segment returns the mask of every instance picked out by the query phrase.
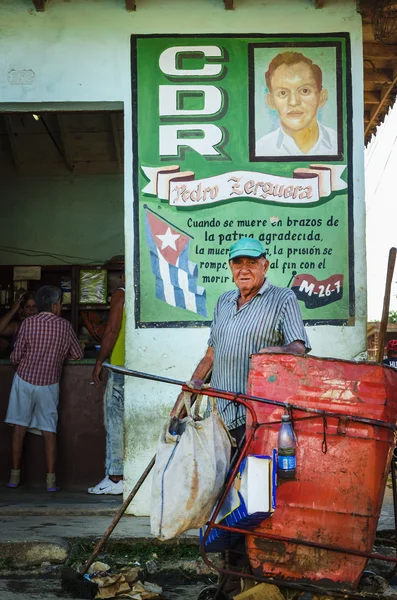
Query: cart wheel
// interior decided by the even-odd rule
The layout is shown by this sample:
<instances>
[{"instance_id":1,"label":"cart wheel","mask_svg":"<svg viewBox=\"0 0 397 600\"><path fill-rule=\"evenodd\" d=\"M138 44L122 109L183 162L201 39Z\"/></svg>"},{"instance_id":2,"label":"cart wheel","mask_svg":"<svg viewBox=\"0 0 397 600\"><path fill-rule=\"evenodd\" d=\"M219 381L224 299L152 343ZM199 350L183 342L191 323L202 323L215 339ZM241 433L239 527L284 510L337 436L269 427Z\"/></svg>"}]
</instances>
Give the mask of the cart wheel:
<instances>
[{"instance_id":1,"label":"cart wheel","mask_svg":"<svg viewBox=\"0 0 397 600\"><path fill-rule=\"evenodd\" d=\"M218 590L218 586L213 585L211 586L205 587L199 594L197 597L197 600L213 600ZM218 595L217 600L229 600L229 597L222 592Z\"/></svg>"}]
</instances>

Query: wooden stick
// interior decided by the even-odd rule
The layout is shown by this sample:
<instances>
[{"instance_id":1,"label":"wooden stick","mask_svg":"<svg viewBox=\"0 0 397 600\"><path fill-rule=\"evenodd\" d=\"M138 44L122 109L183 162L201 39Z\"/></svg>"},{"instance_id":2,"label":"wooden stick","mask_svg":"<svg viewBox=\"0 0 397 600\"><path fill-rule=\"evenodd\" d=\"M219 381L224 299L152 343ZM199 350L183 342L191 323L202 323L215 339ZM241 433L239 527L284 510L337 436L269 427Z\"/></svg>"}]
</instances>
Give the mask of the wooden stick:
<instances>
[{"instance_id":1,"label":"wooden stick","mask_svg":"<svg viewBox=\"0 0 397 600\"><path fill-rule=\"evenodd\" d=\"M82 574L85 574L93 563L101 551L129 505L141 487L155 464L155 456L154 456L144 471L132 490L119 509L112 522L96 545L92 553L85 564Z\"/></svg>"},{"instance_id":2,"label":"wooden stick","mask_svg":"<svg viewBox=\"0 0 397 600\"><path fill-rule=\"evenodd\" d=\"M392 279L393 277L396 258L397 250L394 246L389 252L388 264L386 278L385 290L382 317L379 331L378 344L377 362L381 364L384 354L384 346L385 336L387 329L390 301Z\"/></svg>"}]
</instances>

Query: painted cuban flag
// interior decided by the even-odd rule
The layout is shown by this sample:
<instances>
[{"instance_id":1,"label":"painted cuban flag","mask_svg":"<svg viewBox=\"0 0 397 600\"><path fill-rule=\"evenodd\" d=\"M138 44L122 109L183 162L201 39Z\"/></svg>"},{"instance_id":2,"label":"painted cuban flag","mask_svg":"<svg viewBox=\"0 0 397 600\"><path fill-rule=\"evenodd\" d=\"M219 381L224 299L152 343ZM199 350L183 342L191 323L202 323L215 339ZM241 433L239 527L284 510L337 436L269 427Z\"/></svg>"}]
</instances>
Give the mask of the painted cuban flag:
<instances>
[{"instance_id":1,"label":"painted cuban flag","mask_svg":"<svg viewBox=\"0 0 397 600\"><path fill-rule=\"evenodd\" d=\"M180 232L169 223L154 214L150 210L146 210L146 219L145 224L147 244L150 252L152 271L156 278L156 297L170 305L194 312L207 318L206 297L206 289L197 285L198 275L198 266L188 259L190 237Z\"/></svg>"}]
</instances>

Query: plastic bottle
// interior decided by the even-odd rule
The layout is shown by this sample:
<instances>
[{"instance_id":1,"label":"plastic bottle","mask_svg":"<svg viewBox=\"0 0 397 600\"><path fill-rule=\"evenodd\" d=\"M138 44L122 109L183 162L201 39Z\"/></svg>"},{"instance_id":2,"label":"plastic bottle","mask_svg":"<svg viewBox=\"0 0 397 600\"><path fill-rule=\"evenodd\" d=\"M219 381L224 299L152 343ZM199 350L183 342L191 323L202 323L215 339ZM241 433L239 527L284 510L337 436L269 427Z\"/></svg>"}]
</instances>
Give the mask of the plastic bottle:
<instances>
[{"instance_id":1,"label":"plastic bottle","mask_svg":"<svg viewBox=\"0 0 397 600\"><path fill-rule=\"evenodd\" d=\"M294 479L296 475L296 446L297 442L289 414L284 414L282 417L282 424L279 431L278 438L278 457L277 474L280 479Z\"/></svg>"}]
</instances>

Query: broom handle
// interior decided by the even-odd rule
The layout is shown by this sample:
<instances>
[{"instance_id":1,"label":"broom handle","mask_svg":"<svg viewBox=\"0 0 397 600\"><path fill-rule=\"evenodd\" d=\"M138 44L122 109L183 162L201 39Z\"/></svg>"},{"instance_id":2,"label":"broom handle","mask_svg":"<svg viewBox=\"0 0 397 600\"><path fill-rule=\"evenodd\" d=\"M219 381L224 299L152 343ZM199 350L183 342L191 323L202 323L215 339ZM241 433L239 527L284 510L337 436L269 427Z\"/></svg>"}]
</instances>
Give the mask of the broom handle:
<instances>
[{"instance_id":1,"label":"broom handle","mask_svg":"<svg viewBox=\"0 0 397 600\"><path fill-rule=\"evenodd\" d=\"M83 570L83 574L87 573L89 568L95 560L101 551L129 505L141 487L155 464L155 455L151 460L132 490L125 500L116 514L112 522L96 545L92 553L88 559Z\"/></svg>"},{"instance_id":2,"label":"broom handle","mask_svg":"<svg viewBox=\"0 0 397 600\"><path fill-rule=\"evenodd\" d=\"M90 566L91 566L106 544L110 536L133 499L143 484L155 464L156 454L151 460L142 474L114 517L113 520L103 535L97 543L93 551L85 564L82 574L86 574ZM178 398L171 413L180 417L185 415L185 407L183 402ZM204 382L209 382L211 375L211 370L205 378ZM197 394L192 394L192 405L196 399Z\"/></svg>"},{"instance_id":3,"label":"broom handle","mask_svg":"<svg viewBox=\"0 0 397 600\"><path fill-rule=\"evenodd\" d=\"M382 318L380 326L378 341L378 345L377 362L380 363L382 362L384 354L384 345L385 335L387 330L388 316L390 303L391 287L395 264L397 250L394 246L389 252L385 289L383 309Z\"/></svg>"}]
</instances>

